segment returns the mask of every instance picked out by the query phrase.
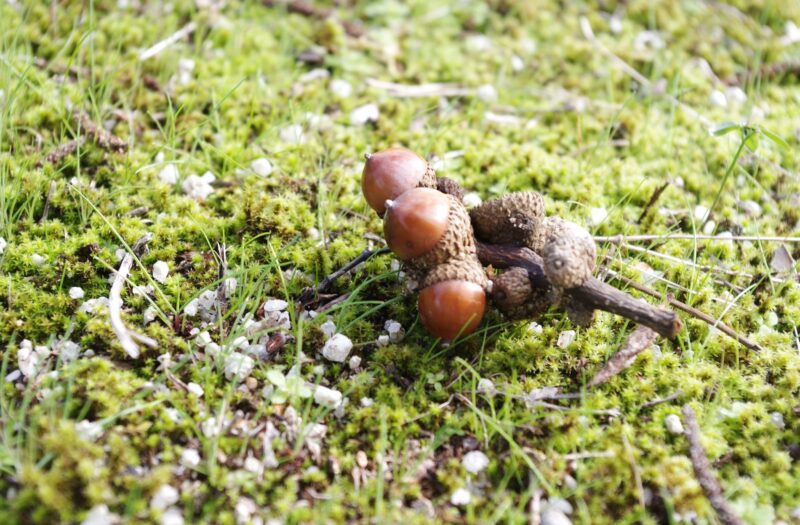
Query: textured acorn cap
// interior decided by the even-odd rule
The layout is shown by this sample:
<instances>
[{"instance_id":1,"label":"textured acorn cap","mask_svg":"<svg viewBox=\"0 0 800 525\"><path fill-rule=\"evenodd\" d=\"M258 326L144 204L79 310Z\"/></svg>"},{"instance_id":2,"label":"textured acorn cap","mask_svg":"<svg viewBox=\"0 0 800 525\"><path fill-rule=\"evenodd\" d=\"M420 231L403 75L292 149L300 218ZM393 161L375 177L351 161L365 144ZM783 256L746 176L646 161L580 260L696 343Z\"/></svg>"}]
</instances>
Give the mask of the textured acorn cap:
<instances>
[{"instance_id":1,"label":"textured acorn cap","mask_svg":"<svg viewBox=\"0 0 800 525\"><path fill-rule=\"evenodd\" d=\"M527 319L536 319L552 305L547 289L534 289L528 275L527 269L517 267L511 267L503 273L492 278L492 285L491 297L493 302L501 313L510 320Z\"/></svg>"},{"instance_id":2,"label":"textured acorn cap","mask_svg":"<svg viewBox=\"0 0 800 525\"><path fill-rule=\"evenodd\" d=\"M547 229L547 239L541 252L544 263L545 274L553 285L566 289L581 286L592 274L596 265L596 245L590 233L576 224L556 217L549 217L545 222Z\"/></svg>"},{"instance_id":3,"label":"textured acorn cap","mask_svg":"<svg viewBox=\"0 0 800 525\"><path fill-rule=\"evenodd\" d=\"M533 238L537 238L541 233L542 227L541 223L544 216L544 203L542 197L538 192L530 191L512 193L498 198L492 199L471 210L470 215L475 234L478 239L495 244L512 244L518 246L528 246Z\"/></svg>"},{"instance_id":4,"label":"textured acorn cap","mask_svg":"<svg viewBox=\"0 0 800 525\"><path fill-rule=\"evenodd\" d=\"M407 261L409 265L418 269L427 270L451 260L460 259L467 259L471 257L476 257L476 251L473 232L468 213L461 202L451 195L445 195L449 203L448 219L446 231L435 245L427 253Z\"/></svg>"},{"instance_id":5,"label":"textured acorn cap","mask_svg":"<svg viewBox=\"0 0 800 525\"><path fill-rule=\"evenodd\" d=\"M431 286L440 282L453 280L466 281L474 283L480 286L486 291L489 287L489 280L483 267L475 255L458 259L452 259L444 263L431 268L421 282L422 288Z\"/></svg>"},{"instance_id":6,"label":"textured acorn cap","mask_svg":"<svg viewBox=\"0 0 800 525\"><path fill-rule=\"evenodd\" d=\"M459 201L463 201L464 191L462 187L455 181L446 177L438 177L436 180L436 188L441 192L453 196Z\"/></svg>"}]
</instances>

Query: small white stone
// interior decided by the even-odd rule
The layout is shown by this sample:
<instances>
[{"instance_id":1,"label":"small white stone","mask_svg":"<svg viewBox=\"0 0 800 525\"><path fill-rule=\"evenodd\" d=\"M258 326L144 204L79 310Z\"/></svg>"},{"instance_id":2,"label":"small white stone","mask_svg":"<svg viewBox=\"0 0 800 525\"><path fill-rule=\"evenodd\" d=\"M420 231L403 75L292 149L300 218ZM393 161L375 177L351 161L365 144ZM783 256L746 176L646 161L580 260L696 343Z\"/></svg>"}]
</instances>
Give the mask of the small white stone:
<instances>
[{"instance_id":1,"label":"small white stone","mask_svg":"<svg viewBox=\"0 0 800 525\"><path fill-rule=\"evenodd\" d=\"M314 395L314 399L316 403L329 408L335 408L342 403L342 393L336 390L320 385L315 387Z\"/></svg>"},{"instance_id":2,"label":"small white stone","mask_svg":"<svg viewBox=\"0 0 800 525\"><path fill-rule=\"evenodd\" d=\"M104 504L100 504L93 507L89 512L81 523L81 525L114 525L119 523L119 516L109 511L108 506Z\"/></svg>"},{"instance_id":3,"label":"small white stone","mask_svg":"<svg viewBox=\"0 0 800 525\"><path fill-rule=\"evenodd\" d=\"M487 52L493 48L493 44L490 38L482 34L472 34L467 38L466 42L466 46L469 51L474 52Z\"/></svg>"},{"instance_id":4,"label":"small white stone","mask_svg":"<svg viewBox=\"0 0 800 525\"><path fill-rule=\"evenodd\" d=\"M731 247L735 246L734 245L734 241L732 240L733 234L728 231L724 231L726 232L721 232L716 235L716 238L721 240L722 241L721 245L723 243Z\"/></svg>"},{"instance_id":5,"label":"small white stone","mask_svg":"<svg viewBox=\"0 0 800 525\"><path fill-rule=\"evenodd\" d=\"M325 358L331 361L343 363L347 358L352 348L353 344L351 340L346 336L342 334L336 334L326 342L322 349L322 353Z\"/></svg>"},{"instance_id":6,"label":"small white stone","mask_svg":"<svg viewBox=\"0 0 800 525\"><path fill-rule=\"evenodd\" d=\"M280 312L286 310L288 304L286 301L278 299L271 299L266 301L263 305L263 310L265 313L270 312Z\"/></svg>"},{"instance_id":7,"label":"small white stone","mask_svg":"<svg viewBox=\"0 0 800 525\"><path fill-rule=\"evenodd\" d=\"M175 507L173 507L166 510L162 515L160 521L160 525L184 525L184 520L181 510Z\"/></svg>"},{"instance_id":8,"label":"small white stone","mask_svg":"<svg viewBox=\"0 0 800 525\"><path fill-rule=\"evenodd\" d=\"M785 46L788 46L800 42L800 27L797 26L794 21L790 20L785 23L785 35L780 39L780 43Z\"/></svg>"},{"instance_id":9,"label":"small white stone","mask_svg":"<svg viewBox=\"0 0 800 525\"><path fill-rule=\"evenodd\" d=\"M72 341L67 340L62 342L58 346L58 353L60 357L63 362L71 362L78 358L81 350L80 346L76 343Z\"/></svg>"},{"instance_id":10,"label":"small white stone","mask_svg":"<svg viewBox=\"0 0 800 525\"><path fill-rule=\"evenodd\" d=\"M370 122L375 122L379 119L380 111L376 104L371 103L355 108L350 114L350 123L353 125L362 126Z\"/></svg>"},{"instance_id":11,"label":"small white stone","mask_svg":"<svg viewBox=\"0 0 800 525\"><path fill-rule=\"evenodd\" d=\"M550 497L547 501L545 507L552 507L560 510L565 514L572 514L573 510L572 506L566 499L555 497Z\"/></svg>"},{"instance_id":12,"label":"small white stone","mask_svg":"<svg viewBox=\"0 0 800 525\"><path fill-rule=\"evenodd\" d=\"M638 33L634 40L634 47L637 49L651 49L655 50L664 48L666 44L660 32L647 30Z\"/></svg>"},{"instance_id":13,"label":"small white stone","mask_svg":"<svg viewBox=\"0 0 800 525\"><path fill-rule=\"evenodd\" d=\"M762 215L763 211L762 207L756 202L751 200L744 200L737 203L738 207L748 216L753 217L759 217Z\"/></svg>"},{"instance_id":14,"label":"small white stone","mask_svg":"<svg viewBox=\"0 0 800 525\"><path fill-rule=\"evenodd\" d=\"M243 463L244 469L251 473L258 474L263 471L263 464L256 458L252 456L248 456Z\"/></svg>"},{"instance_id":15,"label":"small white stone","mask_svg":"<svg viewBox=\"0 0 800 525\"><path fill-rule=\"evenodd\" d=\"M706 207L701 205L697 205L694 209L693 215L696 221L704 221L708 215L710 210Z\"/></svg>"},{"instance_id":16,"label":"small white stone","mask_svg":"<svg viewBox=\"0 0 800 525\"><path fill-rule=\"evenodd\" d=\"M46 261L46 258L42 256L39 254L34 253L31 257L31 260L34 265L39 266L43 265Z\"/></svg>"},{"instance_id":17,"label":"small white stone","mask_svg":"<svg viewBox=\"0 0 800 525\"><path fill-rule=\"evenodd\" d=\"M301 144L305 143L306 139L302 126L297 124L293 124L285 127L281 129L280 133L280 137L281 141L291 144Z\"/></svg>"},{"instance_id":18,"label":"small white stone","mask_svg":"<svg viewBox=\"0 0 800 525\"><path fill-rule=\"evenodd\" d=\"M243 525L250 522L252 515L256 513L258 509L255 503L252 499L245 497L239 497L234 508L237 525Z\"/></svg>"},{"instance_id":19,"label":"small white stone","mask_svg":"<svg viewBox=\"0 0 800 525\"><path fill-rule=\"evenodd\" d=\"M779 412L774 412L770 414L770 418L773 425L778 429L782 430L785 428L785 424L783 415Z\"/></svg>"},{"instance_id":20,"label":"small white stone","mask_svg":"<svg viewBox=\"0 0 800 525\"><path fill-rule=\"evenodd\" d=\"M709 96L709 100L711 104L718 107L723 108L727 107L728 104L726 95L722 92L718 90L713 90Z\"/></svg>"},{"instance_id":21,"label":"small white stone","mask_svg":"<svg viewBox=\"0 0 800 525\"><path fill-rule=\"evenodd\" d=\"M704 235L712 235L716 227L716 222L712 220L708 220L703 226L702 230Z\"/></svg>"},{"instance_id":22,"label":"small white stone","mask_svg":"<svg viewBox=\"0 0 800 525\"><path fill-rule=\"evenodd\" d=\"M388 332L390 342L394 342L394 343L402 341L405 335L405 331L400 323L396 321L392 320L387 320L383 328Z\"/></svg>"},{"instance_id":23,"label":"small white stone","mask_svg":"<svg viewBox=\"0 0 800 525\"><path fill-rule=\"evenodd\" d=\"M785 245L781 244L774 250L770 263L771 270L778 272L785 272L794 269L794 261L789 251Z\"/></svg>"},{"instance_id":24,"label":"small white stone","mask_svg":"<svg viewBox=\"0 0 800 525\"><path fill-rule=\"evenodd\" d=\"M388 335L384 334L380 335L377 339L377 344L379 347L383 347L388 345L390 341L390 339Z\"/></svg>"},{"instance_id":25,"label":"small white stone","mask_svg":"<svg viewBox=\"0 0 800 525\"><path fill-rule=\"evenodd\" d=\"M560 333L557 340L556 345L562 349L566 349L574 340L577 333L573 330L567 330Z\"/></svg>"},{"instance_id":26,"label":"small white stone","mask_svg":"<svg viewBox=\"0 0 800 525\"><path fill-rule=\"evenodd\" d=\"M194 342L200 347L204 347L212 342L211 336L208 331L203 331L198 333L196 337L194 338Z\"/></svg>"},{"instance_id":27,"label":"small white stone","mask_svg":"<svg viewBox=\"0 0 800 525\"><path fill-rule=\"evenodd\" d=\"M366 397L361 397L360 402L361 406L366 408L371 406L374 404L374 400L372 398Z\"/></svg>"},{"instance_id":28,"label":"small white stone","mask_svg":"<svg viewBox=\"0 0 800 525\"><path fill-rule=\"evenodd\" d=\"M321 235L319 230L315 227L312 227L307 230L307 235L309 239L314 240L314 241L319 240Z\"/></svg>"},{"instance_id":29,"label":"small white stone","mask_svg":"<svg viewBox=\"0 0 800 525\"><path fill-rule=\"evenodd\" d=\"M39 346L33 347L32 343L28 340L24 340L20 343L17 355L17 364L20 371L26 378L34 376L37 374L43 365L45 360L49 354L47 347Z\"/></svg>"},{"instance_id":30,"label":"small white stone","mask_svg":"<svg viewBox=\"0 0 800 525\"><path fill-rule=\"evenodd\" d=\"M747 95L740 87L736 86L731 86L726 89L726 97L733 103L739 105L746 103L747 99Z\"/></svg>"},{"instance_id":31,"label":"small white stone","mask_svg":"<svg viewBox=\"0 0 800 525\"><path fill-rule=\"evenodd\" d=\"M623 30L623 26L622 21L618 16L612 16L609 20L609 29L613 34L619 34Z\"/></svg>"},{"instance_id":32,"label":"small white stone","mask_svg":"<svg viewBox=\"0 0 800 525\"><path fill-rule=\"evenodd\" d=\"M498 98L498 94L496 89L493 85L489 84L485 84L477 88L476 94L479 99L483 101L488 103L492 103L496 102Z\"/></svg>"},{"instance_id":33,"label":"small white stone","mask_svg":"<svg viewBox=\"0 0 800 525\"><path fill-rule=\"evenodd\" d=\"M18 368L10 373L5 377L5 381L11 383L15 382L22 377L22 373Z\"/></svg>"},{"instance_id":34,"label":"small white stone","mask_svg":"<svg viewBox=\"0 0 800 525\"><path fill-rule=\"evenodd\" d=\"M273 172L273 167L271 163L268 159L264 158L259 158L251 162L251 168L253 172L257 175L261 177L267 177Z\"/></svg>"},{"instance_id":35,"label":"small white stone","mask_svg":"<svg viewBox=\"0 0 800 525\"><path fill-rule=\"evenodd\" d=\"M184 181L182 185L182 189L191 198L202 201L215 191L211 184L216 178L212 173L207 171L201 177L193 174L188 176Z\"/></svg>"},{"instance_id":36,"label":"small white stone","mask_svg":"<svg viewBox=\"0 0 800 525\"><path fill-rule=\"evenodd\" d=\"M362 360L360 356L354 355L350 357L349 363L348 363L351 370L357 370L361 365Z\"/></svg>"},{"instance_id":37,"label":"small white stone","mask_svg":"<svg viewBox=\"0 0 800 525\"><path fill-rule=\"evenodd\" d=\"M464 506L470 503L471 499L471 494L467 489L463 488L459 488L453 492L450 499L450 503L455 506Z\"/></svg>"},{"instance_id":38,"label":"small white stone","mask_svg":"<svg viewBox=\"0 0 800 525\"><path fill-rule=\"evenodd\" d=\"M350 83L344 80L340 79L334 79L330 81L329 88L330 91L333 96L338 99L344 99L349 97L352 93L352 87Z\"/></svg>"},{"instance_id":39,"label":"small white stone","mask_svg":"<svg viewBox=\"0 0 800 525\"><path fill-rule=\"evenodd\" d=\"M608 213L606 209L602 207L594 207L589 209L589 217L587 222L589 226L595 226L599 225L603 222L608 218Z\"/></svg>"},{"instance_id":40,"label":"small white stone","mask_svg":"<svg viewBox=\"0 0 800 525\"><path fill-rule=\"evenodd\" d=\"M153 266L152 271L153 279L160 283L165 283L169 272L169 267L167 263L163 261L159 260Z\"/></svg>"},{"instance_id":41,"label":"small white stone","mask_svg":"<svg viewBox=\"0 0 800 525\"><path fill-rule=\"evenodd\" d=\"M214 437L219 435L221 430L218 422L216 418L212 416L208 418L201 423L201 430L205 437L209 438Z\"/></svg>"},{"instance_id":42,"label":"small white stone","mask_svg":"<svg viewBox=\"0 0 800 525\"><path fill-rule=\"evenodd\" d=\"M481 378L478 382L477 387L477 391L480 393L490 394L490 395L495 393L495 386L493 382L489 379L485 378Z\"/></svg>"},{"instance_id":43,"label":"small white stone","mask_svg":"<svg viewBox=\"0 0 800 525\"><path fill-rule=\"evenodd\" d=\"M471 451L464 455L462 459L462 464L467 471L473 474L476 474L484 470L489 465L489 458L482 452L477 450L475 451Z\"/></svg>"},{"instance_id":44,"label":"small white stone","mask_svg":"<svg viewBox=\"0 0 800 525\"><path fill-rule=\"evenodd\" d=\"M320 329L328 340L336 333L336 326L333 321L329 319L320 325Z\"/></svg>"},{"instance_id":45,"label":"small white stone","mask_svg":"<svg viewBox=\"0 0 800 525\"><path fill-rule=\"evenodd\" d=\"M670 433L676 435L683 434L683 427L682 422L679 416L675 414L670 414L665 417L664 422L665 426Z\"/></svg>"},{"instance_id":46,"label":"small white stone","mask_svg":"<svg viewBox=\"0 0 800 525\"><path fill-rule=\"evenodd\" d=\"M511 67L512 71L517 72L521 72L525 67L524 60L516 54L511 57Z\"/></svg>"},{"instance_id":47,"label":"small white stone","mask_svg":"<svg viewBox=\"0 0 800 525\"><path fill-rule=\"evenodd\" d=\"M201 461L201 457L197 449L191 448L187 448L182 451L180 460L180 464L188 468L194 468L198 467Z\"/></svg>"},{"instance_id":48,"label":"small white stone","mask_svg":"<svg viewBox=\"0 0 800 525\"><path fill-rule=\"evenodd\" d=\"M204 391L202 387L198 384L193 382L187 383L187 389L189 393L199 398L204 396Z\"/></svg>"},{"instance_id":49,"label":"small white stone","mask_svg":"<svg viewBox=\"0 0 800 525\"><path fill-rule=\"evenodd\" d=\"M192 78L192 74L195 68L195 60L187 58L183 58L178 60L178 76L177 74L178 84L185 85L191 82Z\"/></svg>"},{"instance_id":50,"label":"small white stone","mask_svg":"<svg viewBox=\"0 0 800 525\"><path fill-rule=\"evenodd\" d=\"M236 352L229 354L225 359L224 372L227 379L230 380L242 380L249 376L255 364L254 360L249 356Z\"/></svg>"},{"instance_id":51,"label":"small white stone","mask_svg":"<svg viewBox=\"0 0 800 525\"><path fill-rule=\"evenodd\" d=\"M157 176L162 183L166 184L171 185L175 184L178 180L179 176L179 171L176 165L172 164L167 164L158 172Z\"/></svg>"},{"instance_id":52,"label":"small white stone","mask_svg":"<svg viewBox=\"0 0 800 525\"><path fill-rule=\"evenodd\" d=\"M469 192L464 196L463 201L464 206L468 208L476 207L482 205L482 200L480 195L474 192Z\"/></svg>"},{"instance_id":53,"label":"small white stone","mask_svg":"<svg viewBox=\"0 0 800 525\"><path fill-rule=\"evenodd\" d=\"M231 344L232 347L242 350L246 349L250 344L246 336L242 335L234 339Z\"/></svg>"},{"instance_id":54,"label":"small white stone","mask_svg":"<svg viewBox=\"0 0 800 525\"><path fill-rule=\"evenodd\" d=\"M87 420L83 420L75 424L75 430L79 437L87 441L93 441L100 437L103 431L102 425Z\"/></svg>"},{"instance_id":55,"label":"small white stone","mask_svg":"<svg viewBox=\"0 0 800 525\"><path fill-rule=\"evenodd\" d=\"M541 525L572 525L571 520L559 509L553 506L549 506L542 512L541 519Z\"/></svg>"},{"instance_id":56,"label":"small white stone","mask_svg":"<svg viewBox=\"0 0 800 525\"><path fill-rule=\"evenodd\" d=\"M299 82L305 84L312 82L319 79L327 78L330 76L330 72L326 69L322 68L315 68L299 77Z\"/></svg>"},{"instance_id":57,"label":"small white stone","mask_svg":"<svg viewBox=\"0 0 800 525\"><path fill-rule=\"evenodd\" d=\"M7 246L7 241L2 237L0 237L0 254L3 254L5 249Z\"/></svg>"},{"instance_id":58,"label":"small white stone","mask_svg":"<svg viewBox=\"0 0 800 525\"><path fill-rule=\"evenodd\" d=\"M68 292L71 299L81 299L85 296L85 292L84 291L81 287L71 287Z\"/></svg>"},{"instance_id":59,"label":"small white stone","mask_svg":"<svg viewBox=\"0 0 800 525\"><path fill-rule=\"evenodd\" d=\"M528 330L534 333L538 334L542 334L543 332L543 327L538 323L534 321L535 322L531 322L528 326Z\"/></svg>"}]
</instances>

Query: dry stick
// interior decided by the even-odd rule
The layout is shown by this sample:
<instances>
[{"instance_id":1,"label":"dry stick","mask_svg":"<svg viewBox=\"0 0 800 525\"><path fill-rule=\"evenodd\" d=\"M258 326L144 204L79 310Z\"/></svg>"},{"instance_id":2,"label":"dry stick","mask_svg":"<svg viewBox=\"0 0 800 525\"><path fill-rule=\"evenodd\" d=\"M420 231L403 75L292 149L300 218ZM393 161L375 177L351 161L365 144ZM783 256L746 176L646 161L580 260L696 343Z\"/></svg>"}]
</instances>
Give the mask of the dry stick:
<instances>
[{"instance_id":1,"label":"dry stick","mask_svg":"<svg viewBox=\"0 0 800 525\"><path fill-rule=\"evenodd\" d=\"M138 358L140 354L139 348L134 339L151 348L157 348L157 342L149 337L133 332L126 327L121 317L121 310L123 303L121 296L121 292L134 261L133 253L126 253L116 273L109 295L109 303L108 303L110 323L121 345L129 357ZM135 243L132 251L136 252L141 250L152 237L152 234L146 234Z\"/></svg>"},{"instance_id":2,"label":"dry stick","mask_svg":"<svg viewBox=\"0 0 800 525\"><path fill-rule=\"evenodd\" d=\"M94 123L88 115L83 110L76 110L73 115L75 120L88 136L99 146L104 149L118 152L124 152L128 146L127 142L112 134Z\"/></svg>"},{"instance_id":3,"label":"dry stick","mask_svg":"<svg viewBox=\"0 0 800 525\"><path fill-rule=\"evenodd\" d=\"M724 498L721 487L715 476L710 462L700 440L700 430L693 409L688 404L683 406L682 410L685 426L684 434L689 444L689 454L697 480L721 522L725 525L744 525L743 520L736 514L728 501Z\"/></svg>"},{"instance_id":4,"label":"dry stick","mask_svg":"<svg viewBox=\"0 0 800 525\"><path fill-rule=\"evenodd\" d=\"M637 220L637 224L640 224L643 220L648 212L657 201L661 195L666 189L669 185L669 182L666 182L654 190L648 202L643 209L639 216Z\"/></svg>"},{"instance_id":5,"label":"dry stick","mask_svg":"<svg viewBox=\"0 0 800 525\"><path fill-rule=\"evenodd\" d=\"M430 97L465 96L474 95L476 91L474 89L466 88L457 84L447 83L432 83L415 85L394 83L371 78L366 78L367 85L374 88L386 91L391 95L402 98Z\"/></svg>"},{"instance_id":6,"label":"dry stick","mask_svg":"<svg viewBox=\"0 0 800 525\"><path fill-rule=\"evenodd\" d=\"M664 398L652 400L640 406L640 410L646 409L655 406L672 401L680 397L683 393L680 389L672 394Z\"/></svg>"},{"instance_id":7,"label":"dry stick","mask_svg":"<svg viewBox=\"0 0 800 525\"><path fill-rule=\"evenodd\" d=\"M37 167L40 167L43 163L56 164L66 157L74 153L84 141L83 137L69 141L56 147L47 154L43 160L37 163Z\"/></svg>"},{"instance_id":8,"label":"dry stick","mask_svg":"<svg viewBox=\"0 0 800 525\"><path fill-rule=\"evenodd\" d=\"M192 21L187 24L177 31L165 39L157 43L153 46L139 54L139 61L144 61L158 54L176 42L192 33L196 28L196 23Z\"/></svg>"},{"instance_id":9,"label":"dry stick","mask_svg":"<svg viewBox=\"0 0 800 525\"><path fill-rule=\"evenodd\" d=\"M365 249L355 258L339 269L324 278L316 287L310 288L306 288L301 294L299 299L301 303L306 303L312 300L319 294L323 292L337 279L355 268L360 264L375 255L378 255L389 252L389 248L383 248L376 250Z\"/></svg>"},{"instance_id":10,"label":"dry stick","mask_svg":"<svg viewBox=\"0 0 800 525\"><path fill-rule=\"evenodd\" d=\"M682 234L667 234L665 235L625 235L603 236L594 236L595 242L606 242L618 244L629 242L680 240L704 240L726 242L732 241L743 242L789 242L791 243L800 242L800 237L768 236L724 236L704 235Z\"/></svg>"},{"instance_id":11,"label":"dry stick","mask_svg":"<svg viewBox=\"0 0 800 525\"><path fill-rule=\"evenodd\" d=\"M49 187L44 206L43 212L38 222L41 224L47 220L49 214L50 204L56 188L56 182L51 180Z\"/></svg>"},{"instance_id":12,"label":"dry stick","mask_svg":"<svg viewBox=\"0 0 800 525\"><path fill-rule=\"evenodd\" d=\"M653 306L635 298L593 277L584 284L575 288L564 290L565 294L590 308L602 310L619 315L650 328L661 335L671 339L675 337L681 329L683 324L679 317L673 312ZM528 248L502 245L491 245L477 242L478 257L484 266L490 265L496 268L521 267L526 269L534 289L545 289L551 286L544 273L542 257Z\"/></svg>"},{"instance_id":13,"label":"dry stick","mask_svg":"<svg viewBox=\"0 0 800 525\"><path fill-rule=\"evenodd\" d=\"M722 332L734 339L749 349L757 351L762 349L758 344L751 341L747 338L737 332L720 320L716 319L701 311L671 297L666 300L670 305L695 317L718 329ZM641 292L660 299L663 297L660 293L652 289L617 273L612 277Z\"/></svg>"},{"instance_id":14,"label":"dry stick","mask_svg":"<svg viewBox=\"0 0 800 525\"><path fill-rule=\"evenodd\" d=\"M616 352L588 383L589 388L603 384L632 365L638 355L649 347L654 341L658 334L650 328L640 325L630 334L618 352Z\"/></svg>"}]
</instances>

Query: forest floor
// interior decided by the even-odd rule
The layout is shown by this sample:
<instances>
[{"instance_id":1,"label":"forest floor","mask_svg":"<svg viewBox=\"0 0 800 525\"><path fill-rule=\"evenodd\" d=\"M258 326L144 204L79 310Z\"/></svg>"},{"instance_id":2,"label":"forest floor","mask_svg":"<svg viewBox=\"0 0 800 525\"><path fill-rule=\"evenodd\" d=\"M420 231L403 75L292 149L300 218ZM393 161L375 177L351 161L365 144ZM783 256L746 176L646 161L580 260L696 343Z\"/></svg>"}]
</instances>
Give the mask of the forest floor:
<instances>
[{"instance_id":1,"label":"forest floor","mask_svg":"<svg viewBox=\"0 0 800 525\"><path fill-rule=\"evenodd\" d=\"M800 523L800 291L796 273L800 244L771 238L797 235L800 222L800 3L795 0L461 1L282 2L101 0L82 2L2 2L0 16L0 523L543 523L718 523L718 519L693 470L682 407L691 407L723 498L746 523ZM597 236L652 236L647 240L600 241L600 278L656 304L613 276L624 276L704 312L759 346L747 347L692 315L680 313L686 327L674 341L659 339L630 366L596 388L586 384L623 343L635 325L603 312L589 328L577 328L558 311L532 322L506 322L491 312L474 335L447 348L426 335L417 319L416 303L391 255L375 256L304 304L300 295L367 248L381 248L381 222L366 206L359 187L364 154L391 146L409 147L468 189L470 203L526 188L543 192L547 210L586 226ZM348 340L353 346L341 363L322 357L324 344L346 353Z\"/></svg>"}]
</instances>

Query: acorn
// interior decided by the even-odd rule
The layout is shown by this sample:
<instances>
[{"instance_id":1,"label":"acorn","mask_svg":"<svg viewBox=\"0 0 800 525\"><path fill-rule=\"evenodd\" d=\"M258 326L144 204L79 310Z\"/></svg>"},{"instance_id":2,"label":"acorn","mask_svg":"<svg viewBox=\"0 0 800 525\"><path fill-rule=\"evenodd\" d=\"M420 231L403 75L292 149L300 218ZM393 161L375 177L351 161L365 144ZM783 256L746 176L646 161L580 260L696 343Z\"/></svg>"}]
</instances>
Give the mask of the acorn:
<instances>
[{"instance_id":1,"label":"acorn","mask_svg":"<svg viewBox=\"0 0 800 525\"><path fill-rule=\"evenodd\" d=\"M413 188L392 201L387 201L384 223L384 236L390 249L408 265L418 270L427 270L451 260L475 257L476 251L469 216L461 203L455 198L430 188Z\"/></svg>"},{"instance_id":2,"label":"acorn","mask_svg":"<svg viewBox=\"0 0 800 525\"><path fill-rule=\"evenodd\" d=\"M493 286L490 294L492 301L503 314L510 320L527 319L532 319L536 318L546 311L552 304L552 300L550 287L535 289L525 268L517 267L511 267L501 274L492 277Z\"/></svg>"},{"instance_id":3,"label":"acorn","mask_svg":"<svg viewBox=\"0 0 800 525\"><path fill-rule=\"evenodd\" d=\"M596 246L591 234L583 228L576 224L556 217L548 217L545 222L547 237L541 252L544 263L545 274L553 285L567 289L579 286L586 282L592 274L596 266Z\"/></svg>"},{"instance_id":4,"label":"acorn","mask_svg":"<svg viewBox=\"0 0 800 525\"><path fill-rule=\"evenodd\" d=\"M525 191L512 193L498 198L492 199L469 211L476 237L482 241L494 244L509 244L517 246L527 246L536 251L536 247L542 244L542 222L545 216L544 203L542 196L536 191Z\"/></svg>"},{"instance_id":5,"label":"acorn","mask_svg":"<svg viewBox=\"0 0 800 525\"><path fill-rule=\"evenodd\" d=\"M422 323L431 334L448 342L459 336L464 336L474 331L479 325L485 312L486 302L486 291L491 285L479 261L474 256L462 259L455 259L432 268L423 281L418 301L418 308Z\"/></svg>"},{"instance_id":6,"label":"acorn","mask_svg":"<svg viewBox=\"0 0 800 525\"><path fill-rule=\"evenodd\" d=\"M369 206L381 216L385 213L385 202L396 198L410 189L417 187L437 188L437 184L435 172L424 159L412 151L404 148L392 148L382 151L365 155L366 160L362 176L362 192Z\"/></svg>"}]
</instances>

